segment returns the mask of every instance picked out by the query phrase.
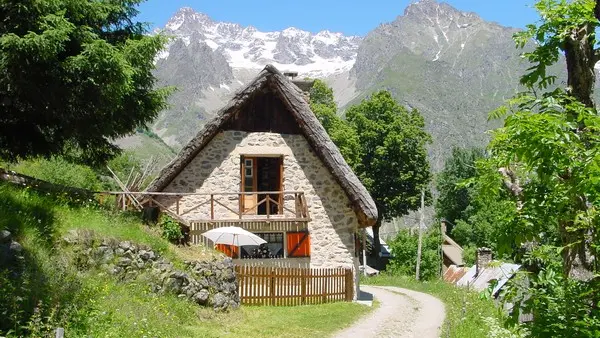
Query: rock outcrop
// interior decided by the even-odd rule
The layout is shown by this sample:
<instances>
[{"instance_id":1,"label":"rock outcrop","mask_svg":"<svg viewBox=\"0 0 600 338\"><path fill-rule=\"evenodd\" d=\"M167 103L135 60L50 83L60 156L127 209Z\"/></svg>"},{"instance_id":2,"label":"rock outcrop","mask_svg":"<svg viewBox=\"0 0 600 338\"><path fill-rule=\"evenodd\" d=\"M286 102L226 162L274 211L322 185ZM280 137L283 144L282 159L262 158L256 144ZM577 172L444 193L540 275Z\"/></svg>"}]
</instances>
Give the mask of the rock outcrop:
<instances>
[{"instance_id":1,"label":"rock outcrop","mask_svg":"<svg viewBox=\"0 0 600 338\"><path fill-rule=\"evenodd\" d=\"M19 243L14 240L12 235L10 231L4 230L0 230L0 268L6 268L11 269L17 267L19 262L23 260L23 247Z\"/></svg>"},{"instance_id":2,"label":"rock outcrop","mask_svg":"<svg viewBox=\"0 0 600 338\"><path fill-rule=\"evenodd\" d=\"M80 270L98 269L102 272L113 276L120 281L126 282L136 280L143 280L148 282L148 286L153 292L174 294L179 297L186 298L200 305L212 307L218 311L226 310L239 307L240 302L239 298L237 281L232 260L227 258L221 260L201 261L185 261L182 268L178 268L171 262L149 247L129 241L121 241L111 238L100 238L90 231L80 230L70 232L64 239L65 245L72 248L74 262Z\"/></svg>"}]
</instances>

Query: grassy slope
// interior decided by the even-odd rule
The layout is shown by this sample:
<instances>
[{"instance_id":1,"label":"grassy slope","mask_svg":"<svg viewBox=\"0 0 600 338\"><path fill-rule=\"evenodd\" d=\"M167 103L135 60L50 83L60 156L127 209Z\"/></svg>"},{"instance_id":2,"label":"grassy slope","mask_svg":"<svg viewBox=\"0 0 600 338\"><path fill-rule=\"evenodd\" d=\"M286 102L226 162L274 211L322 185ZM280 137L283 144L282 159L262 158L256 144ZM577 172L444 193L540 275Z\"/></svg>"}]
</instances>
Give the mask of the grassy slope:
<instances>
[{"instance_id":1,"label":"grassy slope","mask_svg":"<svg viewBox=\"0 0 600 338\"><path fill-rule=\"evenodd\" d=\"M443 329L442 337L471 338L489 337L489 328L483 318L490 317L499 320L501 315L491 299L481 298L479 294L463 288L459 288L442 281L417 282L412 277L384 275L368 278L363 281L366 284L379 285L396 286L405 288L430 294L437 297L445 303L446 307L446 317Z\"/></svg>"},{"instance_id":2,"label":"grassy slope","mask_svg":"<svg viewBox=\"0 0 600 338\"><path fill-rule=\"evenodd\" d=\"M190 302L170 295L160 296L150 292L146 283L139 281L132 283L118 283L111 278L95 272L81 273L68 263L69 252L59 247L60 239L71 229L89 229L106 236L148 244L165 256L180 263L183 259L200 258L215 255L213 251L199 248L195 250L177 248L155 234L155 230L143 226L134 215L124 215L110 212L94 206L77 206L73 203L59 202L56 197L41 195L28 189L17 188L0 183L0 229L9 229L25 249L27 271L18 281L7 282L7 274L0 269L0 316L10 316L12 321L18 320L22 323L27 323L35 307L39 308L39 315L34 315L29 330L38 330L35 335L42 336L56 327L63 326L70 337L87 336L118 337L222 337L254 337L271 336L294 337L323 336L345 327L367 312L368 308L356 304L342 303L295 307L244 307L228 314L218 314L209 309L201 308ZM0 337L9 328L23 333L19 327L0 322ZM7 313L1 313L2 309L7 309Z\"/></svg>"},{"instance_id":3,"label":"grassy slope","mask_svg":"<svg viewBox=\"0 0 600 338\"><path fill-rule=\"evenodd\" d=\"M136 158L140 160L143 163L147 163L152 157L156 162L156 170L160 170L174 158L178 153L168 145L159 137L155 134L143 133L136 133L136 134L117 140L117 144L124 150L132 152Z\"/></svg>"}]
</instances>

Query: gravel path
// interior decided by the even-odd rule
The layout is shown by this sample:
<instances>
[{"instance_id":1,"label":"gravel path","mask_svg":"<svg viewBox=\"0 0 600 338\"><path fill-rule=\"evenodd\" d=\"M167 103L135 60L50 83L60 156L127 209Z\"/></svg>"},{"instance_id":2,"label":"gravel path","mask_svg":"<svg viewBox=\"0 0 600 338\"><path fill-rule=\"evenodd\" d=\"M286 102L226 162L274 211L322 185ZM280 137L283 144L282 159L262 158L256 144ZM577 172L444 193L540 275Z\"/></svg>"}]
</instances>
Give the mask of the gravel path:
<instances>
[{"instance_id":1,"label":"gravel path","mask_svg":"<svg viewBox=\"0 0 600 338\"><path fill-rule=\"evenodd\" d=\"M335 337L339 338L350 337L354 338L377 337L403 337L434 338L439 337L445 316L445 308L443 303L438 299L430 295L397 287L361 286L361 290L372 294L379 303L379 307L371 314L362 318L353 326L338 333Z\"/></svg>"}]
</instances>

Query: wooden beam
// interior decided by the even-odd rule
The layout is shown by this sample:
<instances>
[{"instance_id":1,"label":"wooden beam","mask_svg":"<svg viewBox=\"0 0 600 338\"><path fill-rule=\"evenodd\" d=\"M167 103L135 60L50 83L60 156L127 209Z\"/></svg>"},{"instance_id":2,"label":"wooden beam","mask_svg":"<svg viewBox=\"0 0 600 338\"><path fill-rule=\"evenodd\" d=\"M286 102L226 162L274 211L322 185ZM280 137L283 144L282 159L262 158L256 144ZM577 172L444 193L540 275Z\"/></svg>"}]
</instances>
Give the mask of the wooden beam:
<instances>
[{"instance_id":1,"label":"wooden beam","mask_svg":"<svg viewBox=\"0 0 600 338\"><path fill-rule=\"evenodd\" d=\"M258 192L212 192L202 193L196 192L192 193L176 192L156 192L140 191L142 192L127 191L128 194L136 195L161 196L200 196L221 195L225 196L242 195L252 195ZM261 194L275 194L282 193L291 195L297 193L305 193L302 191L295 191L260 191ZM99 194L104 193L102 194L118 195L123 194L123 191L91 191L88 193Z\"/></svg>"},{"instance_id":2,"label":"wooden beam","mask_svg":"<svg viewBox=\"0 0 600 338\"><path fill-rule=\"evenodd\" d=\"M211 220L214 220L214 195L211 194L210 196L211 212Z\"/></svg>"}]
</instances>

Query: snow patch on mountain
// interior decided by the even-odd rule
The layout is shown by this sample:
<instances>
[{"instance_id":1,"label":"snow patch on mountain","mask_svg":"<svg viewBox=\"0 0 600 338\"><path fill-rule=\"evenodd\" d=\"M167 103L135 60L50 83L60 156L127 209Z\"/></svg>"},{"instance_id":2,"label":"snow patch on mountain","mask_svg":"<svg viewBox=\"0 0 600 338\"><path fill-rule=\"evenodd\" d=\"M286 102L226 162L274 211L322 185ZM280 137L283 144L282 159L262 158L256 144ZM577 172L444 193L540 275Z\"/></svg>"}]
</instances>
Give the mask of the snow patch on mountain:
<instances>
[{"instance_id":1,"label":"snow patch on mountain","mask_svg":"<svg viewBox=\"0 0 600 338\"><path fill-rule=\"evenodd\" d=\"M324 77L350 70L355 63L358 46L363 38L356 36L346 36L325 30L316 34L292 27L280 31L268 32L262 32L251 26L244 27L238 24L214 21L206 15L187 7L179 10L168 22L163 31L167 34L184 41L185 45L189 46L192 40L203 42L216 52L220 53L225 57L232 68L261 69L267 64L271 64L283 71L297 71L301 76ZM169 46L167 50L158 55L157 59L169 57Z\"/></svg>"}]
</instances>

